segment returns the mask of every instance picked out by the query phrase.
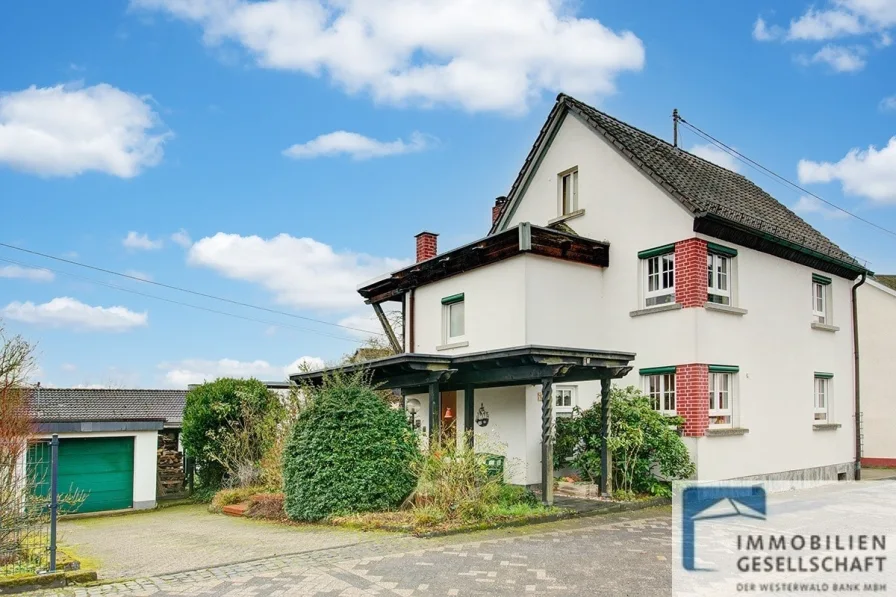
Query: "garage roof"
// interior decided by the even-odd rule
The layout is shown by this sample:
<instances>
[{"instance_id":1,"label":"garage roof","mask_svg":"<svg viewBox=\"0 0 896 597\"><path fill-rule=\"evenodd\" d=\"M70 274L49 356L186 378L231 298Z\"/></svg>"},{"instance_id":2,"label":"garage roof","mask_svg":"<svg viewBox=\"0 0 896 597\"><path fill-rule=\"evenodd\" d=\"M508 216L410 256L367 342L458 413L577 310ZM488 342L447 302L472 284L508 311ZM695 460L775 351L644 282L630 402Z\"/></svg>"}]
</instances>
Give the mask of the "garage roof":
<instances>
[{"instance_id":1,"label":"garage roof","mask_svg":"<svg viewBox=\"0 0 896 597\"><path fill-rule=\"evenodd\" d=\"M32 404L37 420L41 422L70 421L110 421L163 420L168 427L179 427L182 422L187 390L127 389L84 389L44 388L38 387L32 391Z\"/></svg>"}]
</instances>

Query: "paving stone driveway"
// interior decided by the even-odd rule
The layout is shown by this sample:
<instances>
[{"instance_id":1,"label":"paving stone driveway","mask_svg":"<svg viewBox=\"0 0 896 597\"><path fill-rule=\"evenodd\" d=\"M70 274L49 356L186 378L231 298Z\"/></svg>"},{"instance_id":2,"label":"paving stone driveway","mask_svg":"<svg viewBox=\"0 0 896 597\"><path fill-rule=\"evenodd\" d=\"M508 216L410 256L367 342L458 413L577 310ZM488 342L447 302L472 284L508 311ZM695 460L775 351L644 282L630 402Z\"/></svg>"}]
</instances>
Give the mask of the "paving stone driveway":
<instances>
[{"instance_id":1,"label":"paving stone driveway","mask_svg":"<svg viewBox=\"0 0 896 597\"><path fill-rule=\"evenodd\" d=\"M64 591L56 595L88 596L112 594L171 596L178 595L216 595L236 597L275 596L343 596L398 595L403 597L437 595L664 595L670 592L671 523L669 507L629 513L433 539L418 539L397 535L363 534L352 544L316 548L293 555L268 557L250 562L140 578L131 581ZM270 541L263 532L256 537L259 542Z\"/></svg>"},{"instance_id":2,"label":"paving stone driveway","mask_svg":"<svg viewBox=\"0 0 896 597\"><path fill-rule=\"evenodd\" d=\"M99 569L101 578L146 577L191 569L216 567L237 562L354 544L372 539L370 534L323 526L287 526L274 523L210 514L205 505L188 505L118 516L69 520L60 523L61 543L72 548L76 556L84 557Z\"/></svg>"}]
</instances>

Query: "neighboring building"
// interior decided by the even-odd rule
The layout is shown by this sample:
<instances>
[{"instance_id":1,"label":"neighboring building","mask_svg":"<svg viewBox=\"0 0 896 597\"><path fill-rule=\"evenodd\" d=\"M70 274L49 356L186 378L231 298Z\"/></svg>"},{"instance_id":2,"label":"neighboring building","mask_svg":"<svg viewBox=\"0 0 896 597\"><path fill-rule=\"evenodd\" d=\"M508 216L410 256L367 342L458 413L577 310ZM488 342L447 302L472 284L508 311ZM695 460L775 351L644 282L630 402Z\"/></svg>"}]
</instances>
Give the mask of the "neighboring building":
<instances>
[{"instance_id":1,"label":"neighboring building","mask_svg":"<svg viewBox=\"0 0 896 597\"><path fill-rule=\"evenodd\" d=\"M896 388L892 381L894 357L896 357L896 287L896 276L877 276L869 279L858 290L858 321L860 360L860 389L863 430L862 465L867 466L879 466L896 467Z\"/></svg>"},{"instance_id":2,"label":"neighboring building","mask_svg":"<svg viewBox=\"0 0 896 597\"><path fill-rule=\"evenodd\" d=\"M701 479L756 477L784 479L852 479L855 455L851 286L866 268L749 180L613 118L567 96L560 95L507 197L496 200L490 236L445 253L437 253L435 234L424 232L417 236L417 264L365 284L358 292L377 308L384 301L398 301L404 310L404 354L366 364L378 379L401 386L425 427L445 427L447 410L480 437L484 431L507 446L511 482L535 485L551 473L541 438L550 436L549 417L568 415L574 407L589 407L602 392L597 378L640 387L662 412L684 417L682 433ZM466 371L473 360L480 371L525 363L557 364L557 374L540 385L517 368L512 375L487 376ZM441 369L440 386L455 388L434 397L422 396L419 371ZM457 379L476 380L474 401L467 398ZM473 426L471 409L488 414L486 427ZM604 372L587 373L584 369L605 362ZM439 407L439 417L430 417L430 403ZM543 405L540 397L550 391L551 405ZM309 380L319 374L292 376Z\"/></svg>"},{"instance_id":3,"label":"neighboring building","mask_svg":"<svg viewBox=\"0 0 896 597\"><path fill-rule=\"evenodd\" d=\"M86 502L78 509L80 513L132 508L141 509L156 507L160 434L178 434L181 426L186 392L182 390L70 389L38 387L32 391L32 407L37 421L39 438L47 438L53 434L59 434L58 486L61 492L79 489L87 494Z\"/></svg>"}]
</instances>

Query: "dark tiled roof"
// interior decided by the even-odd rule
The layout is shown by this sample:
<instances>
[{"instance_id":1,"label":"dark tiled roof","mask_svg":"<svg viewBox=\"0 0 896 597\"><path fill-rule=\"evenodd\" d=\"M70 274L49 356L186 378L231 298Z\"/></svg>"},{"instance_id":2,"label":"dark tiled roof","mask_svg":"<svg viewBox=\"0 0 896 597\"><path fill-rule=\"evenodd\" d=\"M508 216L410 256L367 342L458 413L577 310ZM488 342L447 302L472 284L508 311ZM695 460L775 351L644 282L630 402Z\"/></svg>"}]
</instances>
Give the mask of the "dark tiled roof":
<instances>
[{"instance_id":1,"label":"dark tiled roof","mask_svg":"<svg viewBox=\"0 0 896 597\"><path fill-rule=\"evenodd\" d=\"M885 286L891 289L896 290L896 275L875 275L873 279Z\"/></svg>"},{"instance_id":2,"label":"dark tiled roof","mask_svg":"<svg viewBox=\"0 0 896 597\"><path fill-rule=\"evenodd\" d=\"M36 418L41 422L60 421L93 421L149 419L160 420L164 419L167 425L178 425L182 422L186 390L106 389L78 389L40 388L33 390L31 399Z\"/></svg>"},{"instance_id":3,"label":"dark tiled roof","mask_svg":"<svg viewBox=\"0 0 896 597\"><path fill-rule=\"evenodd\" d=\"M631 126L566 95L561 94L548 120L511 189L508 196L514 199L529 166L546 136L549 124L559 110L567 109L578 116L646 174L672 194L696 215L708 213L793 243L850 264L859 265L853 258L790 210L747 178L696 156L661 139Z\"/></svg>"}]
</instances>

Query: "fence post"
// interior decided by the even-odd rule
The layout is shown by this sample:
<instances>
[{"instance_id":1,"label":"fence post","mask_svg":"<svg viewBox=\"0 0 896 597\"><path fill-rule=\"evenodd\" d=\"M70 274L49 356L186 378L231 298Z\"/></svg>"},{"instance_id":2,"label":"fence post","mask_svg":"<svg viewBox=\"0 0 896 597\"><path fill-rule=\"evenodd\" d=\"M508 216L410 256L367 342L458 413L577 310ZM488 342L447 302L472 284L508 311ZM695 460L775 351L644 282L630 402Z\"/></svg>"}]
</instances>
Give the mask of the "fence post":
<instances>
[{"instance_id":1,"label":"fence post","mask_svg":"<svg viewBox=\"0 0 896 597\"><path fill-rule=\"evenodd\" d=\"M51 461L50 472L50 544L49 548L50 562L49 566L50 572L56 572L56 546L57 524L58 498L57 484L58 480L58 455L59 439L58 434L53 434L50 445L50 457Z\"/></svg>"}]
</instances>

